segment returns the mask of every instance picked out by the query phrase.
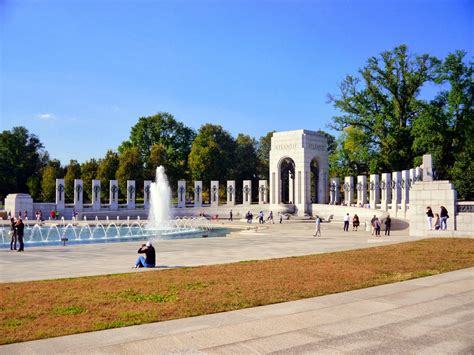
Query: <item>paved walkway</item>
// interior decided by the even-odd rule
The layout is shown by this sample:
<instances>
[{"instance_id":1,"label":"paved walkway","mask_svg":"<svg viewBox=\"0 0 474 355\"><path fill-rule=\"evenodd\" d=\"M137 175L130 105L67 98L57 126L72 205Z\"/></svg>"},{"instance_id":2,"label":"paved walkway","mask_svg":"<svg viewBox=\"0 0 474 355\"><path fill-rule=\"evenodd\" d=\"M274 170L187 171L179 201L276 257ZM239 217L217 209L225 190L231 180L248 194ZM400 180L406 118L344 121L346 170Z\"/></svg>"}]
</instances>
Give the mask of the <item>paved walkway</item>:
<instances>
[{"instance_id":1,"label":"paved walkway","mask_svg":"<svg viewBox=\"0 0 474 355\"><path fill-rule=\"evenodd\" d=\"M262 354L266 353L297 354L327 353L332 354L347 352L392 354L407 353L474 353L474 268L429 277L343 293L260 307L164 322L8 345L0 347L0 354L72 353L85 354L110 353L125 353L220 354Z\"/></svg>"},{"instance_id":2,"label":"paved walkway","mask_svg":"<svg viewBox=\"0 0 474 355\"><path fill-rule=\"evenodd\" d=\"M202 354L325 353L355 352L372 353L474 353L474 268L435 276L338 294L230 312L163 322L1 346L0 354L35 353L170 353ZM251 231L235 232L226 238L207 238L156 242L159 263L161 268L199 265L310 254L369 247L414 240L404 231L393 232L392 236L376 239L364 231L343 233L339 225L322 224L323 238L312 238L314 223L288 222L282 225L267 225L257 232ZM29 248L23 254L0 249L0 281L7 282L126 272L147 272L130 269L137 255L138 243L118 243L113 244L81 245L61 247Z\"/></svg>"},{"instance_id":3,"label":"paved walkway","mask_svg":"<svg viewBox=\"0 0 474 355\"><path fill-rule=\"evenodd\" d=\"M315 222L307 221L292 222L284 221L286 223L270 225L266 224L262 227L254 223L250 231L234 232L227 238L203 238L157 241L155 245L158 265L163 268L217 264L241 261L313 254L377 246L408 241L417 239L407 236L408 231L394 231L390 237L373 238L367 231L343 232L340 224L322 224L322 237L312 237ZM144 272L130 269L137 257L137 251L142 242L58 246L54 247L26 247L24 254L0 248L0 282L11 282L131 272ZM247 223L235 224L247 228ZM254 231L258 226L258 232Z\"/></svg>"}]
</instances>

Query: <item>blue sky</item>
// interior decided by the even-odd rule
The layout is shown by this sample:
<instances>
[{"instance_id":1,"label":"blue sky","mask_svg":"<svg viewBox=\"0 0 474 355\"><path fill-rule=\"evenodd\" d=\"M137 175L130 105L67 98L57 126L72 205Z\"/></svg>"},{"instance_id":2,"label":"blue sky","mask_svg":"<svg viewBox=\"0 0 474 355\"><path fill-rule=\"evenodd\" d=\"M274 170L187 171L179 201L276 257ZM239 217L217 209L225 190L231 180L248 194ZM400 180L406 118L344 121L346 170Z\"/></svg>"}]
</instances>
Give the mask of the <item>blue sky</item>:
<instances>
[{"instance_id":1,"label":"blue sky","mask_svg":"<svg viewBox=\"0 0 474 355\"><path fill-rule=\"evenodd\" d=\"M327 93L338 94L337 86L347 74L355 74L368 58L401 44L407 44L411 52L417 54L428 53L442 58L456 49L466 50L472 59L474 1L437 0L425 1L267 1L235 0L231 1L71 0L0 0L0 47L1 51L0 94L0 130L22 125L38 136L51 156L67 163L71 158L80 161L104 156L107 149L114 149L129 136L130 129L140 117L163 111L171 112L176 119L197 130L204 123L220 124L233 135L244 133L258 138L271 130L326 129L335 111L327 102Z\"/></svg>"}]
</instances>

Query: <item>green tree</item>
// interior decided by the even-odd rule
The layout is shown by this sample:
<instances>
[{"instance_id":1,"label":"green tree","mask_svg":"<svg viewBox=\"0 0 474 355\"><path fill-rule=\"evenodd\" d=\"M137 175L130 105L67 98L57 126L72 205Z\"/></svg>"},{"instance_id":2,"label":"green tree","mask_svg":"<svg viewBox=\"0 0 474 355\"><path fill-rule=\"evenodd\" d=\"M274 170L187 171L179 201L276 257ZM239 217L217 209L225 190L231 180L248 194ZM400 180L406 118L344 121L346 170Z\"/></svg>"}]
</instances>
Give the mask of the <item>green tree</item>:
<instances>
[{"instance_id":1,"label":"green tree","mask_svg":"<svg viewBox=\"0 0 474 355\"><path fill-rule=\"evenodd\" d=\"M48 159L47 153L43 151L43 146L38 137L34 134L30 134L25 127L13 127L11 131L5 130L0 134L0 199L5 198L8 193L26 193L29 191L27 182L30 177L34 177L39 178L41 169L46 163Z\"/></svg>"},{"instance_id":2,"label":"green tree","mask_svg":"<svg viewBox=\"0 0 474 355\"><path fill-rule=\"evenodd\" d=\"M340 85L340 96L329 95L329 100L343 115L333 117L332 129L342 131L350 126L356 129L358 143L370 152L370 162L363 162L368 168L370 173L401 170L413 165L414 155L412 148L413 138L411 134L411 123L418 118L422 107L418 98L421 89L426 82L433 80L440 64L439 60L426 54L415 57L409 54L406 45L401 45L390 51L381 52L380 57L370 57L365 68L359 69L359 76L347 76Z\"/></svg>"},{"instance_id":3,"label":"green tree","mask_svg":"<svg viewBox=\"0 0 474 355\"><path fill-rule=\"evenodd\" d=\"M91 202L93 193L92 188L92 180L97 179L98 173L98 162L94 159L90 159L81 164L80 169L80 174L83 181L84 190L84 201ZM101 185L101 197L103 193L103 189Z\"/></svg>"},{"instance_id":4,"label":"green tree","mask_svg":"<svg viewBox=\"0 0 474 355\"><path fill-rule=\"evenodd\" d=\"M179 122L170 114L165 112L160 112L153 116L145 117L141 117L136 125L132 127L129 140L123 143L119 149L119 153L132 146L137 147L139 151L141 161L145 163L148 174L151 168L150 155L154 144L159 144L165 148L167 161L162 164L166 169L167 175L171 185L175 185L177 180L181 178L186 178L188 168L187 161L191 148L191 144L195 136L195 132L190 128Z\"/></svg>"},{"instance_id":5,"label":"green tree","mask_svg":"<svg viewBox=\"0 0 474 355\"><path fill-rule=\"evenodd\" d=\"M192 145L191 151L189 155L189 165L191 176L194 180L203 180L205 184L215 179L216 180L224 181L231 176L232 167L234 163L236 144L232 136L219 125L205 124L200 129Z\"/></svg>"},{"instance_id":6,"label":"green tree","mask_svg":"<svg viewBox=\"0 0 474 355\"><path fill-rule=\"evenodd\" d=\"M115 179L115 175L118 169L119 163L119 158L117 153L112 151L113 150L108 150L104 158L100 159L98 163L97 174L97 179L100 179L101 183L101 199L104 203L108 201L110 188L109 181Z\"/></svg>"},{"instance_id":7,"label":"green tree","mask_svg":"<svg viewBox=\"0 0 474 355\"><path fill-rule=\"evenodd\" d=\"M275 131L270 131L264 136L260 137L257 146L257 155L258 159L257 172L259 179L265 180L269 180L269 156L271 148L271 139Z\"/></svg>"},{"instance_id":8,"label":"green tree","mask_svg":"<svg viewBox=\"0 0 474 355\"><path fill-rule=\"evenodd\" d=\"M166 147L160 143L155 143L151 148L150 154L148 159L145 164L144 178L155 180L156 168L159 166L166 166L168 160Z\"/></svg>"},{"instance_id":9,"label":"green tree","mask_svg":"<svg viewBox=\"0 0 474 355\"><path fill-rule=\"evenodd\" d=\"M65 201L68 202L73 202L74 196L74 181L75 179L79 179L81 175L81 171L80 166L76 160L70 160L70 164L65 167L66 173L64 177L65 197Z\"/></svg>"},{"instance_id":10,"label":"green tree","mask_svg":"<svg viewBox=\"0 0 474 355\"><path fill-rule=\"evenodd\" d=\"M126 196L126 192L127 180L135 180L137 185L140 186L140 182L142 182L143 172L143 166L140 157L140 153L138 147L133 147L125 149L119 156L119 164L115 176L118 181L119 187L119 192L122 196Z\"/></svg>"},{"instance_id":11,"label":"green tree","mask_svg":"<svg viewBox=\"0 0 474 355\"><path fill-rule=\"evenodd\" d=\"M56 179L63 177L63 170L59 161L60 160L50 160L47 164L42 171L42 178L41 182L42 200L45 202L54 202L56 197Z\"/></svg>"},{"instance_id":12,"label":"green tree","mask_svg":"<svg viewBox=\"0 0 474 355\"><path fill-rule=\"evenodd\" d=\"M474 120L473 107L474 87L472 62L466 63L465 59L466 53L461 50L448 55L438 70L435 82L442 85L443 90L439 92L435 99L424 105L424 112L413 122L413 149L419 157L417 164L421 159L421 154L432 153L437 176L440 179L452 180L458 192L458 196L462 199L472 199L474 194L472 187L472 176L474 156L473 152Z\"/></svg>"}]
</instances>

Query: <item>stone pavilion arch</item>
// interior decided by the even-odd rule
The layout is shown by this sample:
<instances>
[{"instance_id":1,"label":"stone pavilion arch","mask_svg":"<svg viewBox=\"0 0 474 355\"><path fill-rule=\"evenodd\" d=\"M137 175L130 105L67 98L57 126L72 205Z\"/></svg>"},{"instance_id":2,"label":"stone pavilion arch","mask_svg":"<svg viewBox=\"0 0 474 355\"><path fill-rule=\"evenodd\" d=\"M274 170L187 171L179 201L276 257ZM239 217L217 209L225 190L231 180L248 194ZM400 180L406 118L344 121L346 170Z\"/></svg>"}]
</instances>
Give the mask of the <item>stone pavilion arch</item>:
<instances>
[{"instance_id":1,"label":"stone pavilion arch","mask_svg":"<svg viewBox=\"0 0 474 355\"><path fill-rule=\"evenodd\" d=\"M329 199L328 190L328 174L329 168L327 146L327 139L323 133L306 130L294 130L296 131L274 132L271 142L270 159L269 165L270 171L270 203L274 205L294 205L298 214L311 213L312 203L328 203Z\"/></svg>"}]
</instances>

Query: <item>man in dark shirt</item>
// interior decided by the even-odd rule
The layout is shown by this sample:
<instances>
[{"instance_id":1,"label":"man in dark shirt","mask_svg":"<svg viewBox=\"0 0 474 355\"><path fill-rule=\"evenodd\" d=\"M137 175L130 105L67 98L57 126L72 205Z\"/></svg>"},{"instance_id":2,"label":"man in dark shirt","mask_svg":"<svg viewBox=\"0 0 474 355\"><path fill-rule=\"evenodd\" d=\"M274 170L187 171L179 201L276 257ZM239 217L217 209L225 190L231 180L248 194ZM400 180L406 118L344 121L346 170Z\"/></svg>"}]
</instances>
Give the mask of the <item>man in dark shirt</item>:
<instances>
[{"instance_id":1,"label":"man in dark shirt","mask_svg":"<svg viewBox=\"0 0 474 355\"><path fill-rule=\"evenodd\" d=\"M150 241L149 241L145 244L144 244L139 248L138 253L141 254L145 254L145 258L144 256L139 256L136 262L135 267L135 268L146 267L155 267L155 263L156 255L155 250Z\"/></svg>"},{"instance_id":2,"label":"man in dark shirt","mask_svg":"<svg viewBox=\"0 0 474 355\"><path fill-rule=\"evenodd\" d=\"M19 245L18 253L24 251L24 243L23 239L24 235L24 225L21 218L19 218L16 224L16 229Z\"/></svg>"}]
</instances>

